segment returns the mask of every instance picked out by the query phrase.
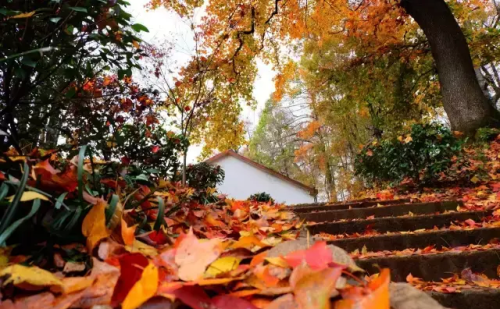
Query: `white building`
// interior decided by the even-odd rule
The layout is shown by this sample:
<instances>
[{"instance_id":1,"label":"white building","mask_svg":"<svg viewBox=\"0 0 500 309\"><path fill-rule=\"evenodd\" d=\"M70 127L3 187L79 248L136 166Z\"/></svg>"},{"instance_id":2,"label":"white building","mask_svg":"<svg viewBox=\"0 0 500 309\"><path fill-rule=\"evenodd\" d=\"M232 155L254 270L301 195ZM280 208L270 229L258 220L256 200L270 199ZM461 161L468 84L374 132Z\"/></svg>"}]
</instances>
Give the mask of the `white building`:
<instances>
[{"instance_id":1,"label":"white building","mask_svg":"<svg viewBox=\"0 0 500 309\"><path fill-rule=\"evenodd\" d=\"M316 190L266 167L245 157L240 155L233 151L229 150L221 153L207 160L206 162L213 165L220 165L225 173L225 177L224 182L216 188L222 193L227 195L231 198L245 200L253 194L265 192L269 194L276 202L281 203L291 204L310 203L314 202L317 192Z\"/></svg>"}]
</instances>

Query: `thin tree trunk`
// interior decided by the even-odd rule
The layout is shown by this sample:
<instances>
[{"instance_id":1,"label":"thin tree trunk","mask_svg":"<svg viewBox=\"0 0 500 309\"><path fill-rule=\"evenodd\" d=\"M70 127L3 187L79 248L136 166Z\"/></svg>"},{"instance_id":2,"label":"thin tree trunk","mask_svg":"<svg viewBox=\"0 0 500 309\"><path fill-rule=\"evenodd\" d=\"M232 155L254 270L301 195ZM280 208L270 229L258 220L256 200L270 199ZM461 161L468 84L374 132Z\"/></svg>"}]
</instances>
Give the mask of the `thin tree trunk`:
<instances>
[{"instance_id":1,"label":"thin tree trunk","mask_svg":"<svg viewBox=\"0 0 500 309\"><path fill-rule=\"evenodd\" d=\"M488 85L487 81L484 77L481 71L481 67L480 66L474 69L475 73L478 80L479 85L483 93L487 98L491 99L490 96L488 89Z\"/></svg>"},{"instance_id":2,"label":"thin tree trunk","mask_svg":"<svg viewBox=\"0 0 500 309\"><path fill-rule=\"evenodd\" d=\"M453 130L461 131L469 135L473 135L478 128L490 126L500 127L500 114L488 101L480 87L475 74L466 39L452 13L444 0L401 0L401 4L408 14L415 19L424 32L430 44L433 57L436 63L443 97L443 104L450 121Z\"/></svg>"},{"instance_id":3,"label":"thin tree trunk","mask_svg":"<svg viewBox=\"0 0 500 309\"><path fill-rule=\"evenodd\" d=\"M187 148L184 152L183 157L182 178L182 185L185 186L186 186L186 178L187 160Z\"/></svg>"}]
</instances>

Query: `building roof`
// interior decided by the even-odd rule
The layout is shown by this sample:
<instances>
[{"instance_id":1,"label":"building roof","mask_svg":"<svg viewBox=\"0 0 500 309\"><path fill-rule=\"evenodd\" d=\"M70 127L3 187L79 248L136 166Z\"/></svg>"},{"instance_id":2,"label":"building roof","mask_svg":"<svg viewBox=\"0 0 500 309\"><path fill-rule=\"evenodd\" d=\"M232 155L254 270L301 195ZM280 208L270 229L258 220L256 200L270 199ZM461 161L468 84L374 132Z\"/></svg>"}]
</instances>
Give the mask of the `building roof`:
<instances>
[{"instance_id":1,"label":"building roof","mask_svg":"<svg viewBox=\"0 0 500 309\"><path fill-rule=\"evenodd\" d=\"M264 172L287 182L309 192L311 196L316 196L318 192L315 188L310 187L302 183L288 177L252 160L237 153L231 150L227 150L216 155L204 161L211 164L215 163L223 158L230 156L235 158L248 164Z\"/></svg>"}]
</instances>

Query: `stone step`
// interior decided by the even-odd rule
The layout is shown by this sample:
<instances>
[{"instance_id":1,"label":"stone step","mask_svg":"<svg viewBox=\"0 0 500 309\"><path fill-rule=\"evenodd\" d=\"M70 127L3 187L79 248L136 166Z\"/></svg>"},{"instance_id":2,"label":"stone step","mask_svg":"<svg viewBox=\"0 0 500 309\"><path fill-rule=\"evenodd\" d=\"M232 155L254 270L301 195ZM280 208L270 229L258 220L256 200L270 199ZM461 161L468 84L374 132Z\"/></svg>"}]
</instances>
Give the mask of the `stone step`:
<instances>
[{"instance_id":1,"label":"stone step","mask_svg":"<svg viewBox=\"0 0 500 309\"><path fill-rule=\"evenodd\" d=\"M454 212L443 214L422 215L409 217L388 217L365 220L342 222L324 223L307 226L311 234L317 234L321 232L332 234L345 234L362 233L368 229L372 229L381 233L385 232L400 231L412 231L422 229L432 229L435 225L439 228L450 225L451 221L464 221L471 218L475 221L480 221L484 217L491 215L491 211L472 211L470 212Z\"/></svg>"},{"instance_id":2,"label":"stone step","mask_svg":"<svg viewBox=\"0 0 500 309\"><path fill-rule=\"evenodd\" d=\"M330 222L345 219L365 219L370 216L381 217L393 217L407 215L410 211L414 214L428 214L439 213L451 210L456 210L460 203L453 201L443 201L445 202L423 203L413 203L398 205L391 205L379 207L374 206L366 208L351 209L345 210L334 210L322 212L308 213L298 213L298 216L307 221L318 222Z\"/></svg>"},{"instance_id":3,"label":"stone step","mask_svg":"<svg viewBox=\"0 0 500 309\"><path fill-rule=\"evenodd\" d=\"M377 200L367 200L355 201L339 203L325 203L303 204L299 205L291 206L291 209L297 213L306 213L318 211L341 210L353 208L361 208L372 207L378 205L392 205L409 203L411 199L399 199L397 200L387 200L383 201Z\"/></svg>"},{"instance_id":4,"label":"stone step","mask_svg":"<svg viewBox=\"0 0 500 309\"><path fill-rule=\"evenodd\" d=\"M470 268L475 273L482 273L492 279L498 279L497 268L500 264L500 249L490 249L482 251L450 252L421 255L380 257L358 260L356 260L357 265L364 269L370 274L378 273L381 268L391 268L391 280L397 282L406 282L406 278L410 273L415 277L421 278L426 281L439 281L443 278L451 277L454 274L460 274L463 269Z\"/></svg>"},{"instance_id":5,"label":"stone step","mask_svg":"<svg viewBox=\"0 0 500 309\"><path fill-rule=\"evenodd\" d=\"M459 293L448 293L430 292L428 293L442 305L448 308L463 309L496 309L500 308L500 289L486 288L472 288L470 289L464 290Z\"/></svg>"},{"instance_id":6,"label":"stone step","mask_svg":"<svg viewBox=\"0 0 500 309\"><path fill-rule=\"evenodd\" d=\"M357 249L361 250L365 246L369 251L398 250L403 250L407 248L418 248L422 249L430 245L435 245L437 249L444 246L450 248L472 244L486 244L495 238L500 238L500 227L494 228L478 228L470 230L439 230L426 232L386 235L340 239L328 241L328 243L333 244L349 252L351 252Z\"/></svg>"}]
</instances>

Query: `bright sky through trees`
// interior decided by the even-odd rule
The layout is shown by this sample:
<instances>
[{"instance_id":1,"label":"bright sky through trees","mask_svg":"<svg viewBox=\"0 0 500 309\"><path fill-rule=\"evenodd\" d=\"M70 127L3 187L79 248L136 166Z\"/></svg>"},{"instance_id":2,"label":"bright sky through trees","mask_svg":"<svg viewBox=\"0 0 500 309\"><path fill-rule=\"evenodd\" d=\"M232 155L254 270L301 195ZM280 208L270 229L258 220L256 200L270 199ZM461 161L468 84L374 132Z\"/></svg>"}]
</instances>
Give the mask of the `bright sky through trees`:
<instances>
[{"instance_id":1,"label":"bright sky through trees","mask_svg":"<svg viewBox=\"0 0 500 309\"><path fill-rule=\"evenodd\" d=\"M173 42L175 39L175 51L173 55L176 61L180 63L187 63L189 60L189 55L193 53L194 43L191 37L191 31L188 25L175 13L162 8L151 11L147 10L143 7L150 1L144 0L132 0L130 11L136 22L143 24L149 29L149 33L144 33L143 37L146 43ZM253 130L258 123L260 114L270 96L275 89L273 79L276 73L269 66L258 60L258 76L254 84L254 96L259 105L254 109L243 106L242 119L248 123L248 128ZM202 147L198 145L190 147L188 155L188 162L196 162Z\"/></svg>"}]
</instances>

